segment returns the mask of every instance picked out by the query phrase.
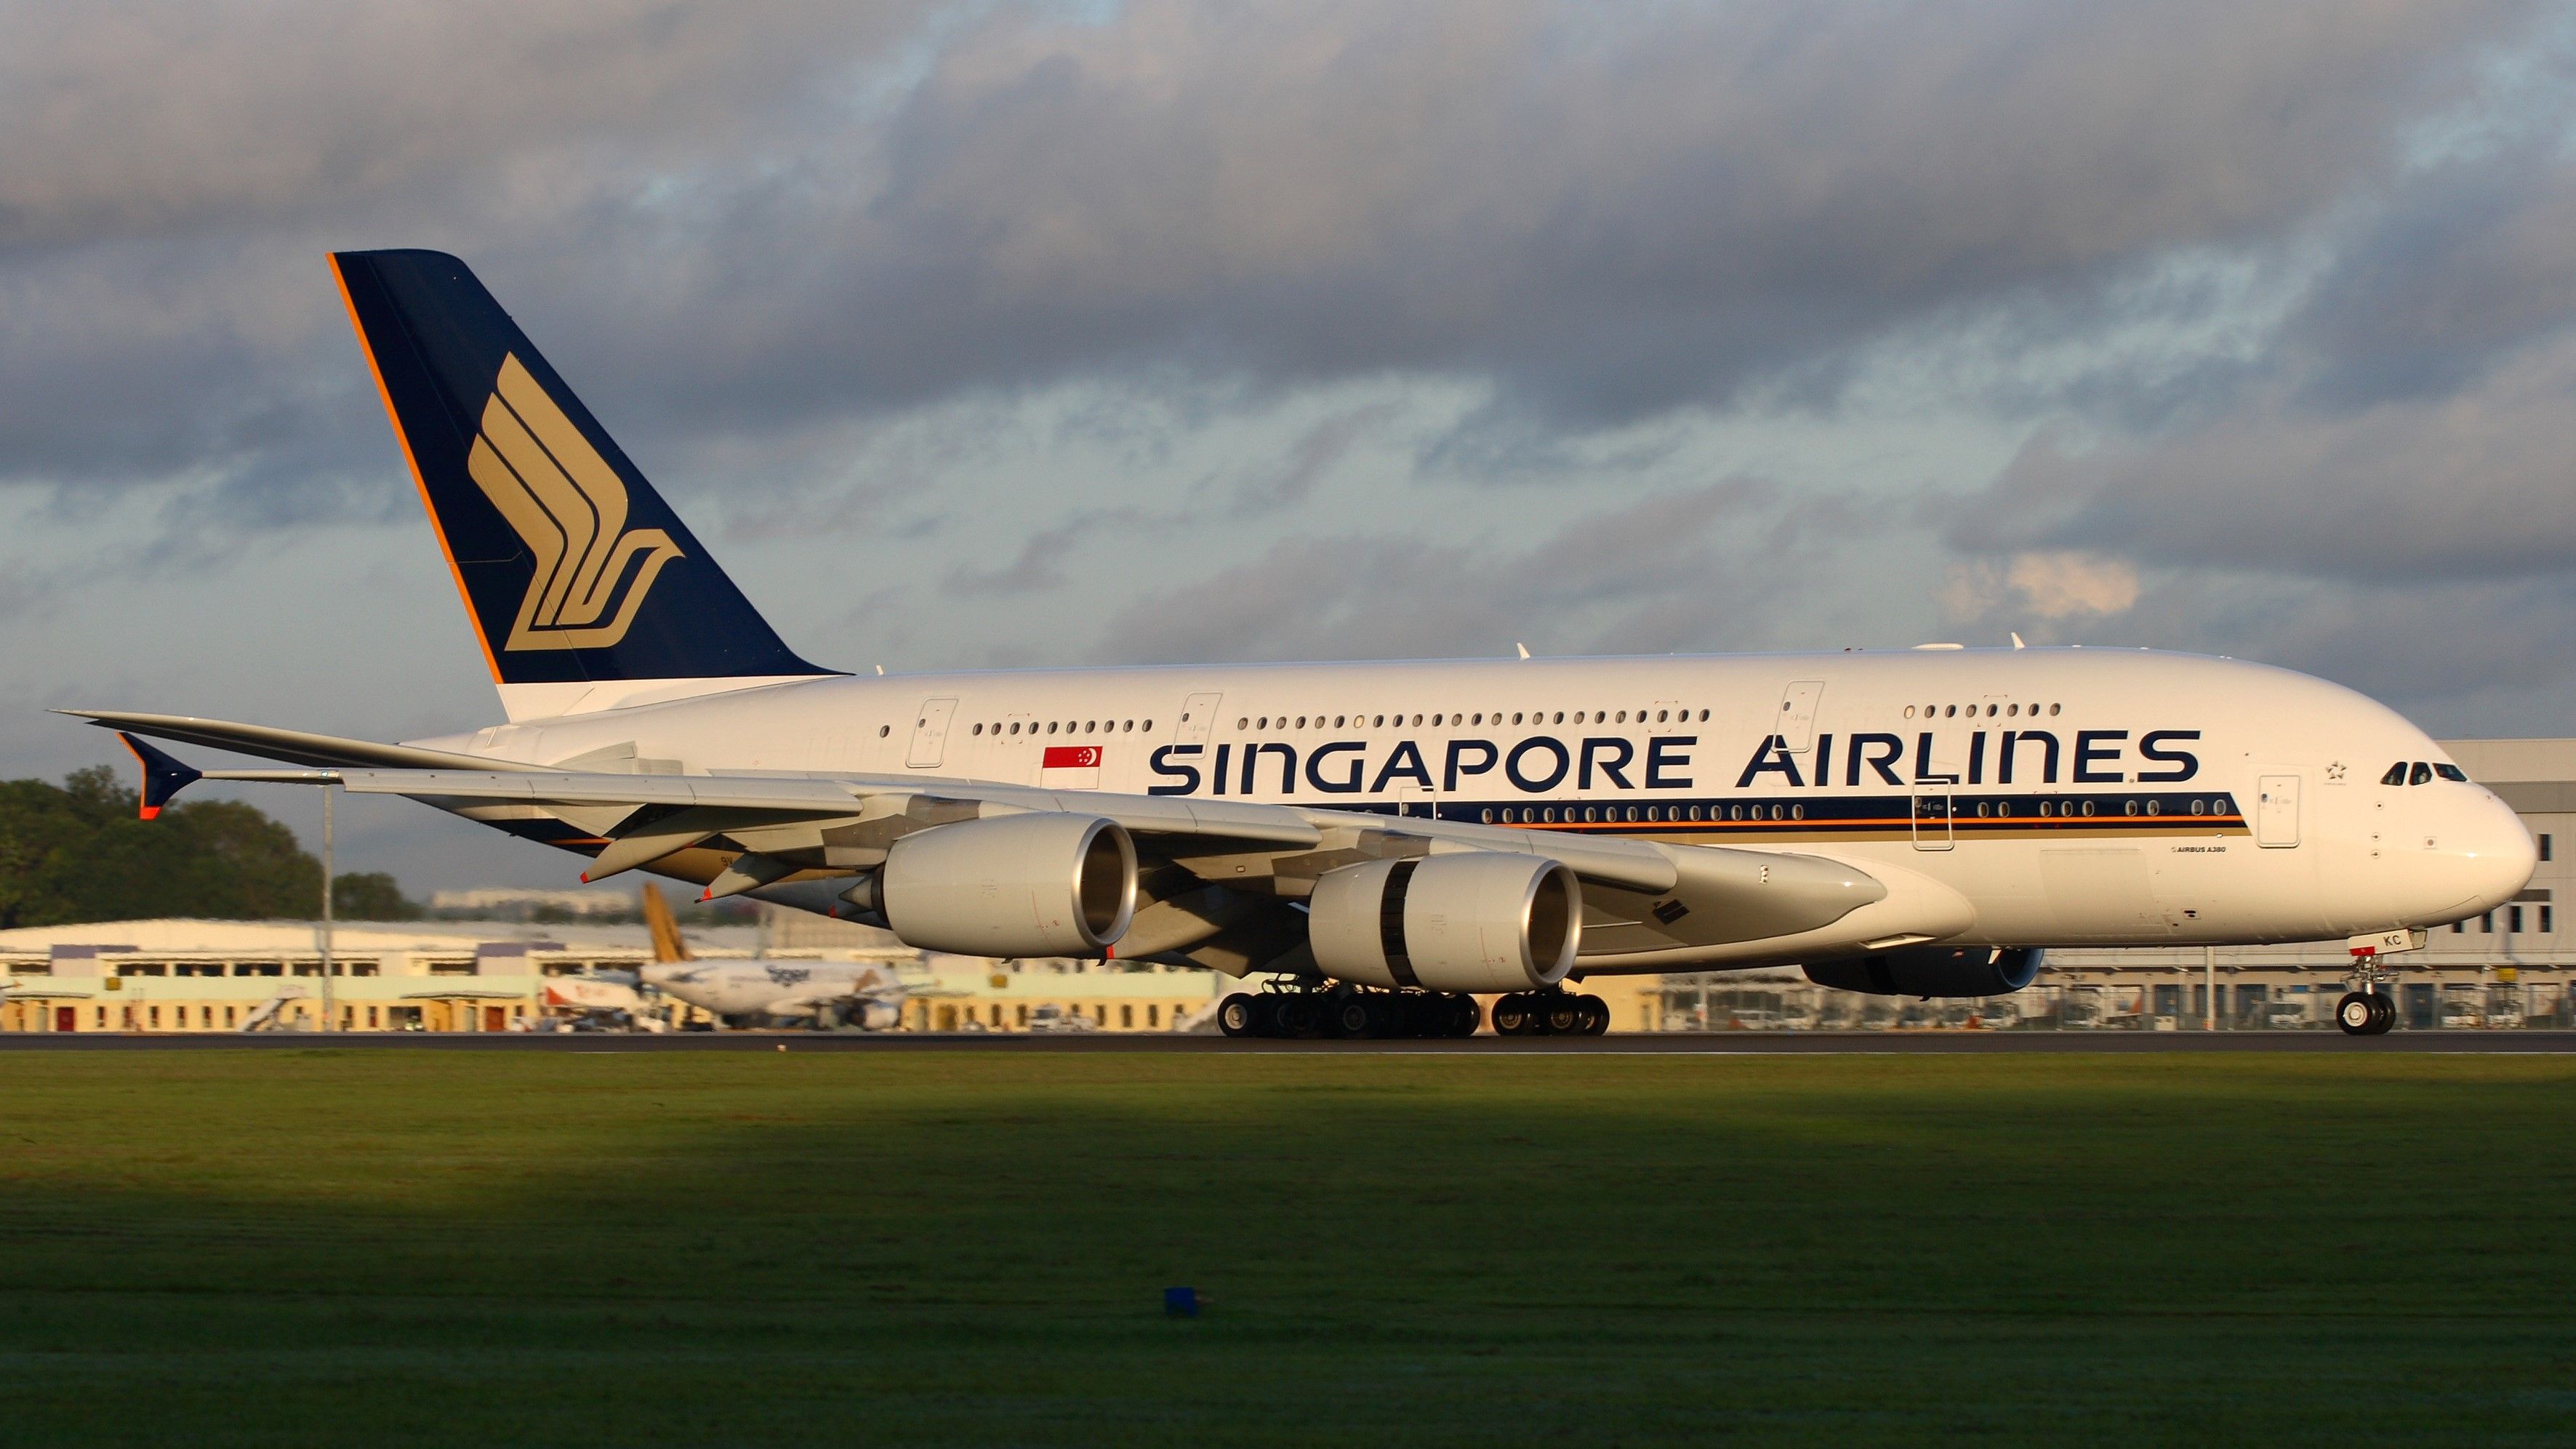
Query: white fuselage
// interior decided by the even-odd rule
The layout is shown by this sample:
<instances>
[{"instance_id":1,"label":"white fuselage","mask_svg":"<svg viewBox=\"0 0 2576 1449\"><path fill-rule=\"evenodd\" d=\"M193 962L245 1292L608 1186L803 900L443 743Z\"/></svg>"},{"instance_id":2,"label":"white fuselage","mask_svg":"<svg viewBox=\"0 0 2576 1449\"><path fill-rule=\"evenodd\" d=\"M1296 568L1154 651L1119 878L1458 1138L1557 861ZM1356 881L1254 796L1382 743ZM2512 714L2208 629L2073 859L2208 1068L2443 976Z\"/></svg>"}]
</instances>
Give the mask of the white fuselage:
<instances>
[{"instance_id":1,"label":"white fuselage","mask_svg":"<svg viewBox=\"0 0 2576 1449\"><path fill-rule=\"evenodd\" d=\"M2533 869L2533 840L2492 792L2464 780L2383 786L2393 763L2450 763L2425 733L2374 700L2316 678L2245 662L2145 650L2056 649L1149 668L823 678L499 727L419 744L529 763L626 758L642 772L905 776L1039 786L1077 798L1092 791L1244 800L1812 854L1847 860L1890 882L1918 915L1938 896L1942 939L1993 945L2239 943L2316 939L2455 921L2513 897ZM1676 961L1622 958L1616 921L1586 926L1585 961L1650 970ZM1717 965L1748 953L1704 952Z\"/></svg>"},{"instance_id":2,"label":"white fuselage","mask_svg":"<svg viewBox=\"0 0 2576 1449\"><path fill-rule=\"evenodd\" d=\"M895 972L878 963L754 960L669 962L648 964L638 970L641 981L679 1000L723 1018L803 1017L826 1007L847 1007L881 1001L890 1009L903 991Z\"/></svg>"}]
</instances>

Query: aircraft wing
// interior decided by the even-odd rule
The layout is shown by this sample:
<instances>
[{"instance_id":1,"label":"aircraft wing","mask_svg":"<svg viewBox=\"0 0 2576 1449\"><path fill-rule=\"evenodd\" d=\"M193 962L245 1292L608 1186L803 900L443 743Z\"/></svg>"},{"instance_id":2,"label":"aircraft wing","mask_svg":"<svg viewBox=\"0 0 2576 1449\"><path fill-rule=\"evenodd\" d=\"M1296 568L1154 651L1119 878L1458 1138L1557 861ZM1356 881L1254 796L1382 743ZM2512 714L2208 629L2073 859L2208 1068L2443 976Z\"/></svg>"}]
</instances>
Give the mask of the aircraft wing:
<instances>
[{"instance_id":1,"label":"aircraft wing","mask_svg":"<svg viewBox=\"0 0 2576 1449\"><path fill-rule=\"evenodd\" d=\"M1888 885L1850 862L1795 852L1708 846L1241 800L1050 790L1002 783L903 776L651 775L576 771L386 758L408 748L341 741L170 716L88 714L100 724L334 767L294 773L297 780L334 781L353 793L397 794L473 815L490 807L555 816L590 834L565 845L595 851L585 881L640 867L706 885L707 898L743 893L828 914L848 914L839 897L906 835L957 822L1031 813L1064 813L1113 821L1134 840L1141 867L1139 908L1117 950L1122 957L1180 956L1235 972L1292 959L1306 946L1301 904L1326 872L1366 861L1470 852L1517 853L1559 861L1585 883L1585 953L1643 959L1663 952L1811 934L1889 896ZM280 779L283 771L204 771L203 779Z\"/></svg>"},{"instance_id":2,"label":"aircraft wing","mask_svg":"<svg viewBox=\"0 0 2576 1449\"><path fill-rule=\"evenodd\" d=\"M1815 931L1887 896L1887 886L1849 863L1800 853L1697 846L1278 804L1028 788L1017 785L895 777L658 776L345 769L337 776L351 792L522 804L579 819L606 819L588 879L646 864L661 869L683 850L736 850L708 882L710 896L755 891L764 898L824 910L853 875L882 863L895 839L943 824L1026 812L1059 812L1111 819L1133 836L1146 869L1147 901L1119 949L1127 957L1196 950L1212 936L1260 930L1244 947L1247 957L1289 955L1302 939L1302 923L1278 915L1327 871L1366 860L1476 851L1541 856L1561 862L1587 884L1587 933L1626 954L1722 940L1753 940ZM1700 917L1679 936L1675 923L1692 914Z\"/></svg>"}]
</instances>

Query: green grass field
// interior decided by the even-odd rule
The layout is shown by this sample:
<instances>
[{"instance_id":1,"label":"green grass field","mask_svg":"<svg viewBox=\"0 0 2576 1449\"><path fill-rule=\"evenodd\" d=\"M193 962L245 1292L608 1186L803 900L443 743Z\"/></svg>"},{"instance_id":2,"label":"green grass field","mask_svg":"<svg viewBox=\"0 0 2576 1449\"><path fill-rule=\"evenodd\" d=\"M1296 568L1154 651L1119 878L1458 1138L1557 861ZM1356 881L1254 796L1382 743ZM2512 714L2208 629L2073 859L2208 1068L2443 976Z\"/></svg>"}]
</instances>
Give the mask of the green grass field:
<instances>
[{"instance_id":1,"label":"green grass field","mask_svg":"<svg viewBox=\"0 0 2576 1449\"><path fill-rule=\"evenodd\" d=\"M2543 1058L2411 1056L1419 1057L802 1053L597 1055L270 1051L0 1056L0 1440L274 1443L1155 1442L1799 1440L1913 1442L1938 1432L2011 1439L2552 1441L2576 1437L2576 1062ZM1194 1284L1213 1301L1196 1321L1161 1316L1164 1286Z\"/></svg>"}]
</instances>

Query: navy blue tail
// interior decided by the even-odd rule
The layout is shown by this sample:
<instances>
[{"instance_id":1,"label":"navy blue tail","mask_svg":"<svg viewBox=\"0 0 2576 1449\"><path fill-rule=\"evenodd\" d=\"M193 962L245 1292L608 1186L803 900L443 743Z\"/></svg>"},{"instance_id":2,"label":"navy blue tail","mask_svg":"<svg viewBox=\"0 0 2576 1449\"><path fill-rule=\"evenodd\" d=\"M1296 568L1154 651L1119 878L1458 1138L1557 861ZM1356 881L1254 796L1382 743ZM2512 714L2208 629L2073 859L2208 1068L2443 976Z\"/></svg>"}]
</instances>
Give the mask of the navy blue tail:
<instances>
[{"instance_id":1,"label":"navy blue tail","mask_svg":"<svg viewBox=\"0 0 2576 1449\"><path fill-rule=\"evenodd\" d=\"M650 679L824 674L790 651L461 260L431 251L399 250L333 254L334 270L497 682L507 685Z\"/></svg>"}]
</instances>

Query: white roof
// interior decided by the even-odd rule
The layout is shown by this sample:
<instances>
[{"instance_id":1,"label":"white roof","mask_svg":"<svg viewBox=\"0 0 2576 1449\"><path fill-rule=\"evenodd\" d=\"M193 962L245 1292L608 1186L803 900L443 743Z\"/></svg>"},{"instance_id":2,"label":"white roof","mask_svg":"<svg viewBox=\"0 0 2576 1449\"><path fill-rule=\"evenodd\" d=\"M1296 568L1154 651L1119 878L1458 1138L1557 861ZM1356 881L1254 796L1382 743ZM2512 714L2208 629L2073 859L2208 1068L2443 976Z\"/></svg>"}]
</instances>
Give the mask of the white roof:
<instances>
[{"instance_id":1,"label":"white roof","mask_svg":"<svg viewBox=\"0 0 2576 1449\"><path fill-rule=\"evenodd\" d=\"M48 952L57 946L123 946L154 952L273 954L310 953L318 948L319 924L312 922L164 918L22 928L0 931L0 952ZM472 954L479 945L500 942L554 942L571 951L645 947L648 943L643 929L491 922L344 922L333 925L335 953L412 952Z\"/></svg>"}]
</instances>

